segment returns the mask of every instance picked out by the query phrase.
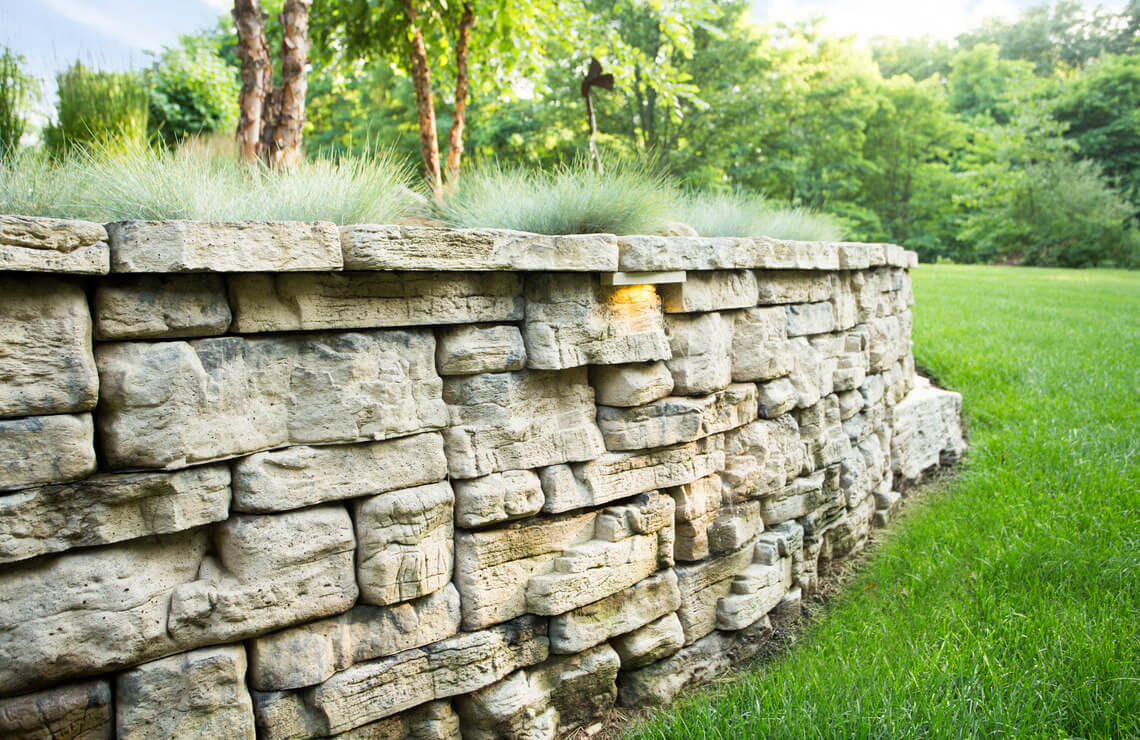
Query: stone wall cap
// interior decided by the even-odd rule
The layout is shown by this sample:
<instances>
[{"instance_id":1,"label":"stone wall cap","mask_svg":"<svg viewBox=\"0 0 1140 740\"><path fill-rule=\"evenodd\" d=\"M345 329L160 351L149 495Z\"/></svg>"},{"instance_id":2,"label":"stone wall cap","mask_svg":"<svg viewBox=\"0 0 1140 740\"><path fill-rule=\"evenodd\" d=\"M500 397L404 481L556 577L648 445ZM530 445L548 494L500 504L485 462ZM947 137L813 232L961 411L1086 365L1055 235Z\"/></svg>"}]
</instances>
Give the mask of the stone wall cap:
<instances>
[{"instance_id":1,"label":"stone wall cap","mask_svg":"<svg viewBox=\"0 0 1140 740\"><path fill-rule=\"evenodd\" d=\"M11 215L0 215L0 271L38 272L85 275L103 275L109 272L109 252L107 244L107 232L102 224L80 220Z\"/></svg>"},{"instance_id":2,"label":"stone wall cap","mask_svg":"<svg viewBox=\"0 0 1140 740\"><path fill-rule=\"evenodd\" d=\"M267 221L211 222L183 220L129 220L107 224L110 241L112 272L281 272L341 270L343 265L336 225L331 222Z\"/></svg>"},{"instance_id":3,"label":"stone wall cap","mask_svg":"<svg viewBox=\"0 0 1140 740\"><path fill-rule=\"evenodd\" d=\"M505 229L478 228L460 229L432 226L371 224L341 226L340 236L346 270L471 271L544 271L611 272L618 270L618 253L617 238L611 234L546 235Z\"/></svg>"}]
</instances>

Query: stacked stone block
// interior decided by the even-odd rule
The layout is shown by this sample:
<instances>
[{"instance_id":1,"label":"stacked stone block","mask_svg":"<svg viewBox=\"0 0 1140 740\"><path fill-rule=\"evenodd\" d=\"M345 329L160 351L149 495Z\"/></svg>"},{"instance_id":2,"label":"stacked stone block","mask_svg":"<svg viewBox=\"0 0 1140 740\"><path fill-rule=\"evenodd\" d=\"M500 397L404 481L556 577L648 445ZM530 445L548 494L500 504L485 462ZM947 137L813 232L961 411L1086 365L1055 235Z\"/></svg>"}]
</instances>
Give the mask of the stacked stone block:
<instances>
[{"instance_id":1,"label":"stacked stone block","mask_svg":"<svg viewBox=\"0 0 1140 740\"><path fill-rule=\"evenodd\" d=\"M541 236L505 231L283 223L128 222L108 225L0 216L0 603L0 737L549 738L596 729L614 705L655 705L759 652L774 629L792 620L830 562L853 554L896 511L906 487L963 454L959 397L915 379L911 349L911 254L895 246L672 237ZM610 287L604 273L686 271L683 284Z\"/></svg>"}]
</instances>

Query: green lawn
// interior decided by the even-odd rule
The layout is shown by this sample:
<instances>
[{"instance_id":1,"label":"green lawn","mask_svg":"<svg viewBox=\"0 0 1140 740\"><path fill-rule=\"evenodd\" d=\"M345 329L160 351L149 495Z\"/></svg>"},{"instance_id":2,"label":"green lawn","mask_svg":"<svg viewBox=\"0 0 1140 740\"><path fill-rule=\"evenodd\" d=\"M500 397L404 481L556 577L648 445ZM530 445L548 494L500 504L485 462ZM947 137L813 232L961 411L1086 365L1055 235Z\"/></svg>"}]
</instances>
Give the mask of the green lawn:
<instances>
[{"instance_id":1,"label":"green lawn","mask_svg":"<svg viewBox=\"0 0 1140 740\"><path fill-rule=\"evenodd\" d=\"M919 503L797 645L773 663L756 666L722 688L694 696L633 729L631 737L662 738L1019 736L1024 737L1140 737L1140 273L961 266L924 266L915 270L915 353L918 364L964 395L972 448L961 475L942 492Z\"/></svg>"}]
</instances>

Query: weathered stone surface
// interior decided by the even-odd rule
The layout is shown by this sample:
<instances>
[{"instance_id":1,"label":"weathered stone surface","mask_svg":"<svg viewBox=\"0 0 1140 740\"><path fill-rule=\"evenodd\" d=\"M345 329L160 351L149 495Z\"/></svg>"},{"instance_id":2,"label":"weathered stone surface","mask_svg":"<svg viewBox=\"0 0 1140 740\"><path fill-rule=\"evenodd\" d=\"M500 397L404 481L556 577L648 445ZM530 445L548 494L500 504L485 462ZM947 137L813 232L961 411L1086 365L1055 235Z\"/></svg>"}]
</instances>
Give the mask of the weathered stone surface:
<instances>
[{"instance_id":1,"label":"weathered stone surface","mask_svg":"<svg viewBox=\"0 0 1140 740\"><path fill-rule=\"evenodd\" d=\"M810 303L829 300L835 288L833 276L826 273L795 271L765 271L757 274L758 284L758 297L757 304L762 305Z\"/></svg>"},{"instance_id":2,"label":"weathered stone surface","mask_svg":"<svg viewBox=\"0 0 1140 740\"><path fill-rule=\"evenodd\" d=\"M230 474L226 466L204 466L171 473L140 473L97 475L78 482L28 489L0 497L0 562L9 562L74 548L106 544L151 535L177 532L224 519L228 516L230 497Z\"/></svg>"},{"instance_id":3,"label":"weathered stone surface","mask_svg":"<svg viewBox=\"0 0 1140 740\"><path fill-rule=\"evenodd\" d=\"M710 552L716 555L736 550L752 540L764 527L760 511L760 502L755 500L727 503L722 506L710 526L708 535Z\"/></svg>"},{"instance_id":4,"label":"weathered stone surface","mask_svg":"<svg viewBox=\"0 0 1140 740\"><path fill-rule=\"evenodd\" d=\"M597 398L597 403L609 406L624 407L640 406L669 396L674 387L673 376L664 362L654 362L619 365L607 365L591 366L589 373Z\"/></svg>"},{"instance_id":5,"label":"weathered stone surface","mask_svg":"<svg viewBox=\"0 0 1140 740\"><path fill-rule=\"evenodd\" d=\"M717 471L724 466L723 438L714 435L695 442L643 452L607 453L595 461L577 465L555 465L540 471L545 499L543 510L552 514L605 503L637 494L688 483Z\"/></svg>"},{"instance_id":6,"label":"weathered stone surface","mask_svg":"<svg viewBox=\"0 0 1140 740\"><path fill-rule=\"evenodd\" d=\"M676 614L670 613L632 632L614 638L610 643L620 657L622 670L630 670L646 666L675 654L684 644L684 634L682 626Z\"/></svg>"},{"instance_id":7,"label":"weathered stone surface","mask_svg":"<svg viewBox=\"0 0 1140 740\"><path fill-rule=\"evenodd\" d=\"M356 664L430 644L450 637L458 632L460 620L459 595L453 585L449 584L442 589L425 597L386 607L359 604L343 614L269 634L249 641L250 685L260 691L297 689L321 683Z\"/></svg>"},{"instance_id":8,"label":"weathered stone surface","mask_svg":"<svg viewBox=\"0 0 1140 740\"><path fill-rule=\"evenodd\" d=\"M437 343L436 359L438 372L442 375L463 375L521 370L526 364L526 351L519 328L512 325L500 325L491 327L464 326L446 329L440 332Z\"/></svg>"},{"instance_id":9,"label":"weathered stone surface","mask_svg":"<svg viewBox=\"0 0 1140 740\"><path fill-rule=\"evenodd\" d=\"M865 401L858 389L837 392L838 405L841 419L845 421L851 418L861 411L865 405Z\"/></svg>"},{"instance_id":10,"label":"weathered stone surface","mask_svg":"<svg viewBox=\"0 0 1140 740\"><path fill-rule=\"evenodd\" d=\"M114 734L111 686L105 679L61 686L31 694L0 700L0 736L14 740L110 740Z\"/></svg>"},{"instance_id":11,"label":"weathered stone surface","mask_svg":"<svg viewBox=\"0 0 1140 740\"><path fill-rule=\"evenodd\" d=\"M33 416L13 419L0 419L0 490L10 490L57 482L67 482L85 477L95 471L96 465L93 422L89 413L74 415Z\"/></svg>"},{"instance_id":12,"label":"weathered stone surface","mask_svg":"<svg viewBox=\"0 0 1140 740\"><path fill-rule=\"evenodd\" d=\"M359 727L433 700L469 693L494 683L517 669L546 660L548 650L544 621L528 616L481 631L460 634L425 647L407 650L392 656L357 664L319 685L294 692L254 692L255 713L259 738L301 738L332 735Z\"/></svg>"},{"instance_id":13,"label":"weathered stone surface","mask_svg":"<svg viewBox=\"0 0 1140 740\"><path fill-rule=\"evenodd\" d=\"M93 409L97 398L99 382L91 349L91 320L83 288L80 284L46 276L10 275L0 273L0 417L24 416L85 411Z\"/></svg>"},{"instance_id":14,"label":"weathered stone surface","mask_svg":"<svg viewBox=\"0 0 1140 740\"><path fill-rule=\"evenodd\" d=\"M781 377L792 371L794 363L794 354L788 341L787 326L787 313L783 306L743 310L735 315L732 354L732 380L741 381L769 380Z\"/></svg>"},{"instance_id":15,"label":"weathered stone surface","mask_svg":"<svg viewBox=\"0 0 1140 740\"><path fill-rule=\"evenodd\" d=\"M792 585L792 559L789 548L795 544L789 532L765 532L757 541L754 561L733 579L730 592L717 603L716 624L718 629L733 630L743 629L761 619L776 607Z\"/></svg>"},{"instance_id":16,"label":"weathered stone surface","mask_svg":"<svg viewBox=\"0 0 1140 740\"><path fill-rule=\"evenodd\" d=\"M790 305L786 307L788 320L787 331L789 336L799 336L825 333L832 331L835 327L834 310L831 303L825 301L821 302Z\"/></svg>"},{"instance_id":17,"label":"weathered stone surface","mask_svg":"<svg viewBox=\"0 0 1140 740\"><path fill-rule=\"evenodd\" d=\"M106 231L102 224L83 221L36 217L0 215L0 271L44 272L100 275L108 273L110 259Z\"/></svg>"},{"instance_id":18,"label":"weathered stone surface","mask_svg":"<svg viewBox=\"0 0 1140 740\"><path fill-rule=\"evenodd\" d=\"M586 728L604 719L613 706L617 698L616 679L620 666L620 658L610 646L604 644L579 654L564 656L553 656L546 662L529 671L532 675L532 680L549 688L551 705L558 713L558 724L560 735L565 736Z\"/></svg>"},{"instance_id":19,"label":"weathered stone surface","mask_svg":"<svg viewBox=\"0 0 1140 740\"><path fill-rule=\"evenodd\" d=\"M792 481L775 495L762 499L762 514L765 524L769 526L800 517L817 508L827 499L823 487L823 470Z\"/></svg>"},{"instance_id":20,"label":"weathered stone surface","mask_svg":"<svg viewBox=\"0 0 1140 740\"><path fill-rule=\"evenodd\" d=\"M148 275L116 276L99 282L96 287L94 305L94 338L104 341L149 338L209 337L226 333L232 319L224 277L216 274Z\"/></svg>"},{"instance_id":21,"label":"weathered stone surface","mask_svg":"<svg viewBox=\"0 0 1140 740\"><path fill-rule=\"evenodd\" d=\"M529 367L537 369L561 369L590 364L605 365L668 359L670 355L668 340L665 334L660 300L652 285L604 287L597 276L560 273L542 273L527 276L525 281L526 317L523 332Z\"/></svg>"},{"instance_id":22,"label":"weathered stone surface","mask_svg":"<svg viewBox=\"0 0 1140 740\"><path fill-rule=\"evenodd\" d=\"M788 377L783 377L778 379L758 384L758 410L761 417L768 419L772 419L787 413L796 407L798 400L798 395L794 386Z\"/></svg>"},{"instance_id":23,"label":"weathered stone surface","mask_svg":"<svg viewBox=\"0 0 1140 740\"><path fill-rule=\"evenodd\" d=\"M669 337L672 359L667 360L666 364L674 380L674 392L678 395L704 395L724 388L732 382L733 319L731 314L707 313L695 315L671 315L666 318L666 331Z\"/></svg>"},{"instance_id":24,"label":"weathered stone surface","mask_svg":"<svg viewBox=\"0 0 1140 740\"><path fill-rule=\"evenodd\" d=\"M168 221L125 221L107 225L111 252L111 268L113 272L173 273L180 272L286 272L342 269L342 258L336 225L328 222L259 222L253 221L221 223L172 220Z\"/></svg>"},{"instance_id":25,"label":"weathered stone surface","mask_svg":"<svg viewBox=\"0 0 1140 740\"><path fill-rule=\"evenodd\" d=\"M740 308L748 308L757 305L758 292L757 275L750 270L733 271L689 272L684 283L662 285L659 289L666 313L704 312Z\"/></svg>"},{"instance_id":26,"label":"weathered stone surface","mask_svg":"<svg viewBox=\"0 0 1140 740\"><path fill-rule=\"evenodd\" d=\"M519 276L506 273L317 273L232 275L227 279L234 312L234 331L240 333L279 331L397 327L519 320L523 319L522 284Z\"/></svg>"},{"instance_id":27,"label":"weathered stone surface","mask_svg":"<svg viewBox=\"0 0 1140 740\"><path fill-rule=\"evenodd\" d=\"M88 676L178 651L178 647L166 629L171 590L195 578L209 539L206 531L199 530L105 548L40 558L23 567L0 572L0 588L6 607L0 611L0 692L7 694L32 689L43 684L77 676Z\"/></svg>"},{"instance_id":28,"label":"weathered stone surface","mask_svg":"<svg viewBox=\"0 0 1140 740\"><path fill-rule=\"evenodd\" d=\"M550 646L553 653L578 653L611 638L637 629L677 609L681 605L676 574L671 570L665 570L600 600L550 618Z\"/></svg>"},{"instance_id":29,"label":"weathered stone surface","mask_svg":"<svg viewBox=\"0 0 1140 740\"><path fill-rule=\"evenodd\" d=\"M259 453L233 461L233 509L246 512L265 512L289 510L329 501L359 497L436 482L446 477L447 467L442 438L437 431L412 436L368 443L322 447L299 446Z\"/></svg>"},{"instance_id":30,"label":"weathered stone surface","mask_svg":"<svg viewBox=\"0 0 1140 740\"><path fill-rule=\"evenodd\" d=\"M362 602L383 606L429 594L442 588L451 580L453 560L453 523L454 495L449 483L445 482L390 492L353 502L357 541L357 575Z\"/></svg>"},{"instance_id":31,"label":"weathered stone surface","mask_svg":"<svg viewBox=\"0 0 1140 740\"><path fill-rule=\"evenodd\" d=\"M101 378L99 426L107 462L112 467L177 467L254 452L287 444L315 444L386 439L444 427L448 415L440 395L441 382L434 368L434 337L426 330L389 330L257 338L224 337L186 342L100 344L95 353Z\"/></svg>"},{"instance_id":32,"label":"weathered stone surface","mask_svg":"<svg viewBox=\"0 0 1140 740\"><path fill-rule=\"evenodd\" d=\"M699 398L671 397L635 408L598 407L597 418L607 449L614 451L639 450L668 446L696 440L741 426L755 419L757 414L757 389L753 383L731 385L723 390Z\"/></svg>"},{"instance_id":33,"label":"weathered stone surface","mask_svg":"<svg viewBox=\"0 0 1140 740\"><path fill-rule=\"evenodd\" d=\"M460 740L459 716L452 709L449 700L440 700L427 703L393 716L352 729L336 735L337 740Z\"/></svg>"},{"instance_id":34,"label":"weathered stone surface","mask_svg":"<svg viewBox=\"0 0 1140 740\"><path fill-rule=\"evenodd\" d=\"M550 236L502 229L451 229L417 226L373 225L343 226L340 231L345 267L350 270L486 270L611 272L618 269L618 248L613 235L595 234Z\"/></svg>"},{"instance_id":35,"label":"weathered stone surface","mask_svg":"<svg viewBox=\"0 0 1140 740\"><path fill-rule=\"evenodd\" d=\"M735 664L753 657L764 647L773 631L768 619L762 618L744 630L733 632L714 632L683 648L670 657L637 670L620 673L618 679L619 704L629 707L647 707L668 704L686 685L705 682L721 675Z\"/></svg>"},{"instance_id":36,"label":"weathered stone surface","mask_svg":"<svg viewBox=\"0 0 1140 740\"><path fill-rule=\"evenodd\" d=\"M456 502L455 519L458 526L466 528L474 528L516 519L538 513L543 506L544 498L540 480L537 474L528 470L512 470L468 480L457 480L453 482Z\"/></svg>"},{"instance_id":37,"label":"weathered stone surface","mask_svg":"<svg viewBox=\"0 0 1140 740\"><path fill-rule=\"evenodd\" d=\"M805 337L796 337L788 342L793 358L793 364L789 379L797 392L797 408L806 408L816 405L822 397L829 395L833 389L834 371L838 362L833 358L824 357Z\"/></svg>"},{"instance_id":38,"label":"weathered stone surface","mask_svg":"<svg viewBox=\"0 0 1140 740\"><path fill-rule=\"evenodd\" d=\"M726 500L741 501L762 497L774 493L799 476L805 465L805 450L799 434L798 424L792 416L785 415L773 420L760 420L725 435L725 466L720 475Z\"/></svg>"},{"instance_id":39,"label":"weathered stone surface","mask_svg":"<svg viewBox=\"0 0 1140 740\"><path fill-rule=\"evenodd\" d=\"M755 548L754 543L750 542L738 550L697 563L675 566L682 603L676 612L684 630L685 644L690 644L713 631L717 622L717 606L721 598L730 594L734 577L740 573L753 562Z\"/></svg>"},{"instance_id":40,"label":"weathered stone surface","mask_svg":"<svg viewBox=\"0 0 1140 740\"><path fill-rule=\"evenodd\" d=\"M622 236L617 239L620 255L619 264L622 271L661 271L684 270L698 271L732 269L738 266L738 254L745 245L751 246L751 240L726 238L643 236Z\"/></svg>"},{"instance_id":41,"label":"weathered stone surface","mask_svg":"<svg viewBox=\"0 0 1140 740\"><path fill-rule=\"evenodd\" d=\"M961 394L933 387L925 378L919 378L914 389L893 410L893 435L891 441L891 457L893 472L906 483L917 481L925 471L941 462L954 462L963 455L966 448L961 425Z\"/></svg>"},{"instance_id":42,"label":"weathered stone surface","mask_svg":"<svg viewBox=\"0 0 1140 740\"><path fill-rule=\"evenodd\" d=\"M499 529L456 533L455 582L461 594L464 629L476 629L527 613L560 614L599 600L625 588L671 564L673 500L659 494L637 496L630 505L573 515L520 521Z\"/></svg>"},{"instance_id":43,"label":"weathered stone surface","mask_svg":"<svg viewBox=\"0 0 1140 740\"><path fill-rule=\"evenodd\" d=\"M559 463L592 459L604 452L604 444L594 420L594 400L584 367L560 372L542 372L526 371L445 378L443 396L448 406L451 424L444 432L450 473L455 478L473 478L504 470L532 468Z\"/></svg>"},{"instance_id":44,"label":"weathered stone surface","mask_svg":"<svg viewBox=\"0 0 1140 740\"><path fill-rule=\"evenodd\" d=\"M236 515L215 527L213 544L216 554L204 557L195 580L173 588L165 631L182 646L195 646L239 639L297 623L342 612L355 603L358 593L353 571L354 541L350 517L342 506L328 505L274 515Z\"/></svg>"},{"instance_id":45,"label":"weathered stone surface","mask_svg":"<svg viewBox=\"0 0 1140 740\"><path fill-rule=\"evenodd\" d=\"M255 736L252 702L245 684L246 658L244 646L236 645L201 649L147 663L120 674L116 679L115 704L117 739L126 740L165 737L219 737L252 740Z\"/></svg>"},{"instance_id":46,"label":"weathered stone surface","mask_svg":"<svg viewBox=\"0 0 1140 740\"><path fill-rule=\"evenodd\" d=\"M709 528L716 516L721 504L722 481L719 475L713 474L684 485L668 489L667 491L675 500L675 533L674 558L680 561L694 561L706 558L709 554Z\"/></svg>"}]
</instances>

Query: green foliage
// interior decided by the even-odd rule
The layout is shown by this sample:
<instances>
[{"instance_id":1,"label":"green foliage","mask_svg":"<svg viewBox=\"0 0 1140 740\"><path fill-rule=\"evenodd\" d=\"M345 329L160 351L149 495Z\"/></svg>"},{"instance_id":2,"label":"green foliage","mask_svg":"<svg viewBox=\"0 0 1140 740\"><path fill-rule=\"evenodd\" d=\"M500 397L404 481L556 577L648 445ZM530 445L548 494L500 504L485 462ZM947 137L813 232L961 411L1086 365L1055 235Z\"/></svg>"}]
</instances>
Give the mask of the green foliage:
<instances>
[{"instance_id":1,"label":"green foliage","mask_svg":"<svg viewBox=\"0 0 1140 740\"><path fill-rule=\"evenodd\" d=\"M1058 102L1054 113L1058 119L1068 124L1067 135L1079 145L1081 156L1096 160L1116 182L1136 207L1140 210L1140 55L1128 56L1108 56L1093 65L1069 87Z\"/></svg>"},{"instance_id":2,"label":"green foliage","mask_svg":"<svg viewBox=\"0 0 1140 740\"><path fill-rule=\"evenodd\" d=\"M109 144L115 142L137 143L144 139L147 125L149 86L144 76L131 72L109 72L93 70L78 61L57 75L58 96L56 121L46 127L43 133L44 143L53 155L59 157L71 152Z\"/></svg>"},{"instance_id":3,"label":"green foliage","mask_svg":"<svg viewBox=\"0 0 1140 740\"><path fill-rule=\"evenodd\" d=\"M1136 461L1140 425L1135 396L1140 374L1140 273L939 265L914 269L916 362L962 394L972 449L960 475L916 502L852 580L790 649L771 662L751 667L638 723L626 737L650 740L781 738L1140 737L1140 641L1135 639L1140 602L1140 546L1135 516L1140 509L1140 467Z\"/></svg>"},{"instance_id":4,"label":"green foliage","mask_svg":"<svg viewBox=\"0 0 1140 740\"><path fill-rule=\"evenodd\" d=\"M0 159L7 157L19 146L20 140L26 131L27 122L24 116L27 108L38 96L39 89L37 81L22 71L24 59L6 47L0 46Z\"/></svg>"},{"instance_id":5,"label":"green foliage","mask_svg":"<svg viewBox=\"0 0 1140 740\"><path fill-rule=\"evenodd\" d=\"M409 173L383 153L359 157L304 162L290 171L240 165L229 142L217 147L216 143L188 141L176 150L157 150L144 146L110 148L105 145L75 152L56 162L29 152L0 167L0 212L88 219L106 222L127 219L192 219L210 221L253 220L329 220L338 223L391 223L421 207L422 199L407 188Z\"/></svg>"},{"instance_id":6,"label":"green foliage","mask_svg":"<svg viewBox=\"0 0 1140 740\"><path fill-rule=\"evenodd\" d=\"M740 192L722 193L702 193L692 192L685 195L677 207L675 219L690 226L701 235L710 237L725 236L745 237L750 236L766 236L779 239L810 241L839 241L844 235L841 226L832 218L801 207L779 206L761 197Z\"/></svg>"},{"instance_id":7,"label":"green foliage","mask_svg":"<svg viewBox=\"0 0 1140 740\"><path fill-rule=\"evenodd\" d=\"M622 235L660 232L676 211L677 193L670 183L643 163L610 161L603 174L596 172L585 158L578 158L571 163L543 171L527 170L491 164L469 170L455 187L446 192L439 206L439 215L447 224L458 227L496 227L547 234L610 233Z\"/></svg>"},{"instance_id":8,"label":"green foliage","mask_svg":"<svg viewBox=\"0 0 1140 740\"><path fill-rule=\"evenodd\" d=\"M192 135L200 135L232 130L238 121L238 98L240 87L235 69L226 63L215 50L194 37L186 37L180 45L166 48L151 70L151 86L149 104L149 130L168 144L174 144Z\"/></svg>"},{"instance_id":9,"label":"green foliage","mask_svg":"<svg viewBox=\"0 0 1140 740\"><path fill-rule=\"evenodd\" d=\"M950 63L951 70L948 77L949 101L952 109L966 119L987 115L999 123L1007 123L1011 115L1010 86L1025 87L1033 79L1032 66L1026 62L1005 60L1000 58L1000 48L993 44L980 44L967 51L958 52Z\"/></svg>"}]
</instances>

